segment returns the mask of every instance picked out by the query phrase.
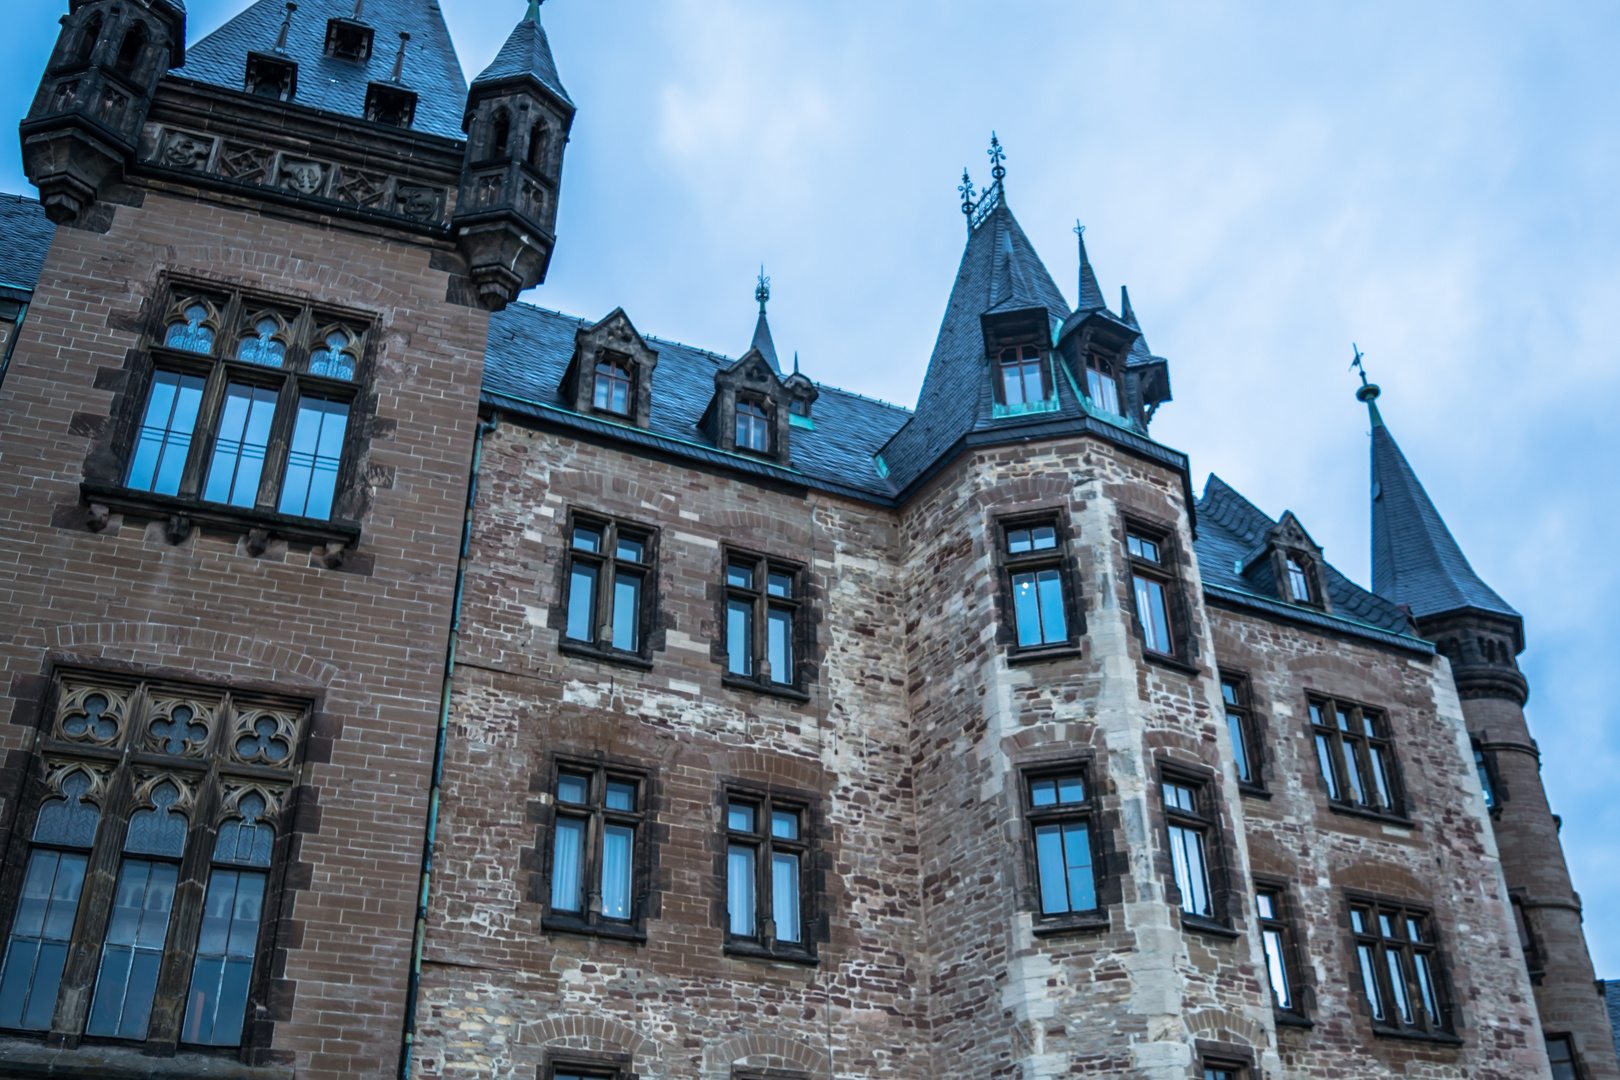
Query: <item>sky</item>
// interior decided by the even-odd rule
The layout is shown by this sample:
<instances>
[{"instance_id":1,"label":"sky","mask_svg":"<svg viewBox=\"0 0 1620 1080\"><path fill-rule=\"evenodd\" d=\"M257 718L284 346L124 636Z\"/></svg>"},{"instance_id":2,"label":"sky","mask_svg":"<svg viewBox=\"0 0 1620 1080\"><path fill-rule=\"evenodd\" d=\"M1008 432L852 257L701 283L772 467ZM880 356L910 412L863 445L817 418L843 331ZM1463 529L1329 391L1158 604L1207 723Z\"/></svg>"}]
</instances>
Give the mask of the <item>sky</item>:
<instances>
[{"instance_id":1,"label":"sky","mask_svg":"<svg viewBox=\"0 0 1620 1080\"><path fill-rule=\"evenodd\" d=\"M622 305L641 332L738 356L750 342L760 264L772 278L771 322L778 349L817 381L909 406L914 403L966 236L957 190L964 165L982 187L992 130L1007 150L1006 198L1072 304L1076 298L1076 221L1111 305L1126 284L1152 350L1169 359L1175 398L1158 412L1153 437L1191 455L1197 488L1214 471L1274 517L1292 509L1338 568L1369 584L1368 422L1348 370L1354 341L1383 392L1382 414L1479 574L1526 617L1530 716L1600 976L1620 977L1620 695L1612 677L1620 651L1620 571L1604 553L1620 530L1620 362L1620 129L1612 114L1620 93L1620 5L1560 1L1455 3L1022 0L551 0L542 11L563 82L579 108L567 153L555 257L532 302L594 319ZM12 3L0 49L0 115L25 115L66 3ZM441 0L468 77L485 67L526 6L525 0ZM187 0L192 42L247 5L243 0ZM14 140L0 141L0 190L30 194Z\"/></svg>"}]
</instances>

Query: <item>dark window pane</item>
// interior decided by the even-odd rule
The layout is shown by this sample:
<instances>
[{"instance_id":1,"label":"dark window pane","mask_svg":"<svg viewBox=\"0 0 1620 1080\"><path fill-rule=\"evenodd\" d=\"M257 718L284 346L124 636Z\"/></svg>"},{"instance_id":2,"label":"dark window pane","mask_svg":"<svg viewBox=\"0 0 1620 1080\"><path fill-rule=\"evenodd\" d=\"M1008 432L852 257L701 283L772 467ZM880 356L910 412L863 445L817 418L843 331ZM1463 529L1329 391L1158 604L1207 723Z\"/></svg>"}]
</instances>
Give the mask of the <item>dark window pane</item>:
<instances>
[{"instance_id":1,"label":"dark window pane","mask_svg":"<svg viewBox=\"0 0 1620 1080\"><path fill-rule=\"evenodd\" d=\"M261 916L265 878L261 873L214 870L211 875L204 907L203 930L199 940L181 1041L206 1045L231 1046L240 1044Z\"/></svg>"},{"instance_id":2,"label":"dark window pane","mask_svg":"<svg viewBox=\"0 0 1620 1080\"><path fill-rule=\"evenodd\" d=\"M1031 529L1032 546L1034 550L1050 550L1056 548L1056 529L1052 526L1042 526Z\"/></svg>"},{"instance_id":3,"label":"dark window pane","mask_svg":"<svg viewBox=\"0 0 1620 1080\"><path fill-rule=\"evenodd\" d=\"M1227 713L1227 722L1234 753L1234 763L1239 780L1246 782L1252 781L1245 736L1241 717L1233 713Z\"/></svg>"},{"instance_id":4,"label":"dark window pane","mask_svg":"<svg viewBox=\"0 0 1620 1080\"><path fill-rule=\"evenodd\" d=\"M584 527L576 527L573 536L573 547L578 550L594 553L600 553L602 540L602 533L599 529Z\"/></svg>"},{"instance_id":5,"label":"dark window pane","mask_svg":"<svg viewBox=\"0 0 1620 1080\"><path fill-rule=\"evenodd\" d=\"M1318 762L1321 774L1328 788L1329 798L1335 800L1339 798L1339 786L1332 760L1331 750L1327 736L1318 733L1315 738L1316 742Z\"/></svg>"},{"instance_id":6,"label":"dark window pane","mask_svg":"<svg viewBox=\"0 0 1620 1080\"><path fill-rule=\"evenodd\" d=\"M767 591L769 595L786 598L791 598L793 581L791 575L776 573L769 573L767 581Z\"/></svg>"},{"instance_id":7,"label":"dark window pane","mask_svg":"<svg viewBox=\"0 0 1620 1080\"><path fill-rule=\"evenodd\" d=\"M612 643L614 648L626 651L636 651L639 647L639 625L642 578L640 574L621 573L615 576Z\"/></svg>"},{"instance_id":8,"label":"dark window pane","mask_svg":"<svg viewBox=\"0 0 1620 1080\"><path fill-rule=\"evenodd\" d=\"M566 634L570 639L594 643L595 636L597 584L599 568L591 564L575 562L571 570Z\"/></svg>"},{"instance_id":9,"label":"dark window pane","mask_svg":"<svg viewBox=\"0 0 1620 1080\"><path fill-rule=\"evenodd\" d=\"M1016 554L1029 552L1032 548L1031 530L1025 529L1009 531L1008 536L1008 545L1009 553Z\"/></svg>"},{"instance_id":10,"label":"dark window pane","mask_svg":"<svg viewBox=\"0 0 1620 1080\"><path fill-rule=\"evenodd\" d=\"M1576 1071L1571 1043L1567 1036L1549 1036L1545 1040L1554 1080L1577 1080L1578 1075Z\"/></svg>"},{"instance_id":11,"label":"dark window pane","mask_svg":"<svg viewBox=\"0 0 1620 1080\"><path fill-rule=\"evenodd\" d=\"M177 880L176 866L126 859L120 871L113 912L107 930L87 1034L132 1039L145 1039Z\"/></svg>"},{"instance_id":12,"label":"dark window pane","mask_svg":"<svg viewBox=\"0 0 1620 1080\"><path fill-rule=\"evenodd\" d=\"M772 607L768 612L768 653L771 681L783 685L792 685L794 681L794 667L792 641L792 611Z\"/></svg>"},{"instance_id":13,"label":"dark window pane","mask_svg":"<svg viewBox=\"0 0 1620 1080\"><path fill-rule=\"evenodd\" d=\"M132 814L128 825L124 850L129 853L178 857L183 853L188 827L188 823L184 815L170 811L179 798L179 792L172 784L164 783L154 790L152 797L155 809L141 809Z\"/></svg>"},{"instance_id":14,"label":"dark window pane","mask_svg":"<svg viewBox=\"0 0 1620 1080\"><path fill-rule=\"evenodd\" d=\"M348 415L348 404L306 397L300 401L297 419L289 451L280 509L283 513L325 520L330 517L336 488Z\"/></svg>"},{"instance_id":15,"label":"dark window pane","mask_svg":"<svg viewBox=\"0 0 1620 1080\"><path fill-rule=\"evenodd\" d=\"M1302 566L1295 560L1290 558L1286 561L1291 594L1295 601L1307 603L1311 600L1310 588L1306 573Z\"/></svg>"},{"instance_id":16,"label":"dark window pane","mask_svg":"<svg viewBox=\"0 0 1620 1080\"><path fill-rule=\"evenodd\" d=\"M1222 696L1224 701L1229 704L1235 705L1239 704L1237 696L1237 688L1234 683L1222 681Z\"/></svg>"},{"instance_id":17,"label":"dark window pane","mask_svg":"<svg viewBox=\"0 0 1620 1080\"><path fill-rule=\"evenodd\" d=\"M154 376L131 464L127 483L130 488L168 495L177 495L191 442L205 382L202 378L159 370Z\"/></svg>"},{"instance_id":18,"label":"dark window pane","mask_svg":"<svg viewBox=\"0 0 1620 1080\"><path fill-rule=\"evenodd\" d=\"M0 978L0 1027L39 1030L49 1028L86 870L87 856L38 850L31 853Z\"/></svg>"},{"instance_id":19,"label":"dark window pane","mask_svg":"<svg viewBox=\"0 0 1620 1080\"><path fill-rule=\"evenodd\" d=\"M227 390L204 497L209 501L244 507L254 506L257 497L277 395L273 390L232 383Z\"/></svg>"},{"instance_id":20,"label":"dark window pane","mask_svg":"<svg viewBox=\"0 0 1620 1080\"><path fill-rule=\"evenodd\" d=\"M728 668L731 673L743 676L751 676L753 672L753 606L750 602L733 600L727 603L727 636Z\"/></svg>"}]
</instances>

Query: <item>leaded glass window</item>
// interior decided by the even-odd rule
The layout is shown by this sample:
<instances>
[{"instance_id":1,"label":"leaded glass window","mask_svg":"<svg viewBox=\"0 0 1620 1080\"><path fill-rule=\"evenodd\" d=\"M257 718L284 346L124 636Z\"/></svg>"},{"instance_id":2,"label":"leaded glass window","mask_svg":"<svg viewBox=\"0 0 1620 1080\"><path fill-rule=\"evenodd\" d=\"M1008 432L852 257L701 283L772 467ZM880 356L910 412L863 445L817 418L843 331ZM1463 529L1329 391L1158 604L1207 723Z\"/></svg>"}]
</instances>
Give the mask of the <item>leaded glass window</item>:
<instances>
[{"instance_id":1,"label":"leaded glass window","mask_svg":"<svg viewBox=\"0 0 1620 1080\"><path fill-rule=\"evenodd\" d=\"M278 833L284 827L307 712L301 702L66 670L35 745L46 777L42 799L19 812L33 815L26 873L18 896L0 899L9 906L10 931L0 972L0 1029L67 1032L157 1045L239 1046L265 949L263 911ZM76 920L97 931L93 937L72 937ZM102 875L89 875L90 865L109 868Z\"/></svg>"}]
</instances>

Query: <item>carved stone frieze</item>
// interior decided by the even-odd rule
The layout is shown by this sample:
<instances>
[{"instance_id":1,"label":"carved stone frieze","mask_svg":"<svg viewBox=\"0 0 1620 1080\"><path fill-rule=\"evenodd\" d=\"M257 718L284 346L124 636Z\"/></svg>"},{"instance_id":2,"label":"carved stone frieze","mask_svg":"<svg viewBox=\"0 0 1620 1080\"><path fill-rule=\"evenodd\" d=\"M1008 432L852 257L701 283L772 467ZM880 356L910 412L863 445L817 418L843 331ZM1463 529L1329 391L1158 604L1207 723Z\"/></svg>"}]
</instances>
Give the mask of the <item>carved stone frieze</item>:
<instances>
[{"instance_id":1,"label":"carved stone frieze","mask_svg":"<svg viewBox=\"0 0 1620 1080\"><path fill-rule=\"evenodd\" d=\"M263 183L268 175L274 154L268 149L257 146L235 143L227 143L216 170L220 176L255 183Z\"/></svg>"},{"instance_id":2,"label":"carved stone frieze","mask_svg":"<svg viewBox=\"0 0 1620 1080\"><path fill-rule=\"evenodd\" d=\"M329 167L317 161L283 156L277 170L277 185L298 194L312 196L322 193L329 175Z\"/></svg>"}]
</instances>

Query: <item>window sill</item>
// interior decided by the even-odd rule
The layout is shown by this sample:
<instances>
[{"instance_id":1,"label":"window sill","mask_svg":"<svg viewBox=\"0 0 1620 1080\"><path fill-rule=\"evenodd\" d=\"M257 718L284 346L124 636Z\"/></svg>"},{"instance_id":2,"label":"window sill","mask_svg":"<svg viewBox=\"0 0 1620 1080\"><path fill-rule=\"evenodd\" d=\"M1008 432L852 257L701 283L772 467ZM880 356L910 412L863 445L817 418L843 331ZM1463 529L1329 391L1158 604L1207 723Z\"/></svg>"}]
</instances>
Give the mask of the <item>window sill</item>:
<instances>
[{"instance_id":1,"label":"window sill","mask_svg":"<svg viewBox=\"0 0 1620 1080\"><path fill-rule=\"evenodd\" d=\"M1274 1021L1280 1027L1288 1027L1305 1030L1314 1029L1314 1022L1302 1014L1280 1010L1274 1010Z\"/></svg>"},{"instance_id":2,"label":"window sill","mask_svg":"<svg viewBox=\"0 0 1620 1080\"><path fill-rule=\"evenodd\" d=\"M1039 938L1075 933L1101 933L1111 930L1111 922L1106 909L1095 912L1074 915L1049 917L1037 916L1032 929L1033 936Z\"/></svg>"},{"instance_id":3,"label":"window sill","mask_svg":"<svg viewBox=\"0 0 1620 1080\"><path fill-rule=\"evenodd\" d=\"M648 938L646 931L633 925L608 922L590 922L565 916L547 915L541 919L541 929L545 932L587 937L602 938L640 944L645 943Z\"/></svg>"},{"instance_id":4,"label":"window sill","mask_svg":"<svg viewBox=\"0 0 1620 1080\"><path fill-rule=\"evenodd\" d=\"M1396 1028L1374 1022L1372 1028L1374 1035L1383 1038L1428 1043L1448 1047L1460 1047L1464 1045L1464 1040L1458 1036L1446 1033L1430 1033L1418 1029Z\"/></svg>"},{"instance_id":5,"label":"window sill","mask_svg":"<svg viewBox=\"0 0 1620 1080\"><path fill-rule=\"evenodd\" d=\"M1062 659L1079 658L1083 656L1083 645L1077 642L1056 645L1023 647L1012 646L1007 649L1006 657L1009 664L1035 663Z\"/></svg>"},{"instance_id":6,"label":"window sill","mask_svg":"<svg viewBox=\"0 0 1620 1080\"><path fill-rule=\"evenodd\" d=\"M558 645L558 651L569 656L646 671L652 671L654 665L652 660L635 653L612 649L603 649L561 636Z\"/></svg>"},{"instance_id":7,"label":"window sill","mask_svg":"<svg viewBox=\"0 0 1620 1080\"><path fill-rule=\"evenodd\" d=\"M3 1036L0 1040L0 1061L4 1061L6 1077L49 1077L73 1080L187 1080L293 1080L295 1070L290 1067L244 1065L233 1056L192 1052L183 1049L172 1057L149 1056L142 1047L86 1044L72 1050L45 1047L44 1042Z\"/></svg>"},{"instance_id":8,"label":"window sill","mask_svg":"<svg viewBox=\"0 0 1620 1080\"><path fill-rule=\"evenodd\" d=\"M1240 932L1214 920L1203 917L1181 912L1181 923L1182 929L1228 940L1236 940L1243 936Z\"/></svg>"},{"instance_id":9,"label":"window sill","mask_svg":"<svg viewBox=\"0 0 1620 1080\"><path fill-rule=\"evenodd\" d=\"M1143 657L1150 663L1188 675L1196 677L1202 674L1200 670L1196 665L1187 663L1174 656L1150 650L1143 646Z\"/></svg>"},{"instance_id":10,"label":"window sill","mask_svg":"<svg viewBox=\"0 0 1620 1080\"><path fill-rule=\"evenodd\" d=\"M1273 796L1271 792L1262 786L1255 784L1240 781L1237 788L1242 796L1265 800L1270 800Z\"/></svg>"},{"instance_id":11,"label":"window sill","mask_svg":"<svg viewBox=\"0 0 1620 1080\"><path fill-rule=\"evenodd\" d=\"M792 687L779 684L761 682L725 673L722 677L722 685L728 688L781 698L800 704L808 703L811 699L809 694Z\"/></svg>"},{"instance_id":12,"label":"window sill","mask_svg":"<svg viewBox=\"0 0 1620 1080\"><path fill-rule=\"evenodd\" d=\"M105 505L112 511L151 519L184 518L198 526L243 534L256 530L265 530L275 538L301 543L358 545L362 532L361 525L352 522L324 521L250 508L237 507L133 490L119 485L85 481L79 486L84 502Z\"/></svg>"},{"instance_id":13,"label":"window sill","mask_svg":"<svg viewBox=\"0 0 1620 1080\"><path fill-rule=\"evenodd\" d=\"M770 949L763 946L741 941L732 940L725 943L723 951L725 955L741 959L777 962L806 967L819 966L819 958L815 953L805 950Z\"/></svg>"},{"instance_id":14,"label":"window sill","mask_svg":"<svg viewBox=\"0 0 1620 1080\"><path fill-rule=\"evenodd\" d=\"M1409 817L1364 809L1356 806L1329 800L1329 809L1334 813L1348 817L1352 817L1410 830L1417 827Z\"/></svg>"}]
</instances>

